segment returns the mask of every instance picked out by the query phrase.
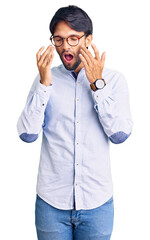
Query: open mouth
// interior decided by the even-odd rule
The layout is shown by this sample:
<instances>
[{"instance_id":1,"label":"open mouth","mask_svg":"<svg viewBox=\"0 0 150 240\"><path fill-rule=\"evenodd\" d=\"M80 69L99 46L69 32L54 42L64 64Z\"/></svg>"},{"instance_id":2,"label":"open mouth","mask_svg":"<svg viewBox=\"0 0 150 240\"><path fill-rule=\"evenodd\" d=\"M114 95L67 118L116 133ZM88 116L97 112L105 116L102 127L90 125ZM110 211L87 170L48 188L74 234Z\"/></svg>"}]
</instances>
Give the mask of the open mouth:
<instances>
[{"instance_id":1,"label":"open mouth","mask_svg":"<svg viewBox=\"0 0 150 240\"><path fill-rule=\"evenodd\" d=\"M63 57L64 59L67 63L71 63L73 59L73 55L72 54L68 54L64 53Z\"/></svg>"}]
</instances>

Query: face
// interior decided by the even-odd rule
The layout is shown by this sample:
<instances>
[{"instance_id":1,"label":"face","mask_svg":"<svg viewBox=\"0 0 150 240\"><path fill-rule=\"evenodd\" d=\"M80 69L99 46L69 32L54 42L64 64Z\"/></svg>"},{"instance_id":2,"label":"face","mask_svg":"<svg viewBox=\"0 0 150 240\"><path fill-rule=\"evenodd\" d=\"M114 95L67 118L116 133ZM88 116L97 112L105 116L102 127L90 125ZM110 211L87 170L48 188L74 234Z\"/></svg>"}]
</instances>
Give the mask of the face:
<instances>
[{"instance_id":1,"label":"face","mask_svg":"<svg viewBox=\"0 0 150 240\"><path fill-rule=\"evenodd\" d=\"M84 35L86 33L82 32L78 32L69 27L70 26L66 23L62 21L57 24L55 29L54 36L59 36L63 38L66 38L72 35L74 35L80 37L81 37L82 35L83 37L79 40L79 44L76 46L71 46L67 43L66 39L64 40L62 45L60 47L56 47L56 50L60 57L64 65L67 70L73 70L77 73L80 71L83 66L79 56L81 46L86 46L87 48L90 44L92 40L92 35L89 35L88 37L83 36Z\"/></svg>"}]
</instances>

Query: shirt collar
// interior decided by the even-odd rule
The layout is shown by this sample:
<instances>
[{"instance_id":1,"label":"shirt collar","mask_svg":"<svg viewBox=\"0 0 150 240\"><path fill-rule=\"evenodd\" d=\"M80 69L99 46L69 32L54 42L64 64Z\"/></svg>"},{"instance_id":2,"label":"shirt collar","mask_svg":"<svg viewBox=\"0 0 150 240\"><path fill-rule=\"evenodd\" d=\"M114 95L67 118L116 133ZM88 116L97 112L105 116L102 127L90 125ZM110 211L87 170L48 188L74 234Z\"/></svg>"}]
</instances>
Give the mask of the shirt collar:
<instances>
[{"instance_id":1,"label":"shirt collar","mask_svg":"<svg viewBox=\"0 0 150 240\"><path fill-rule=\"evenodd\" d=\"M64 66L65 65L61 64L62 69L67 73L72 76L73 76L76 80L78 76L84 73L85 73L85 71L84 67L82 68L78 74L78 75L74 72L76 71L71 70L67 70Z\"/></svg>"}]
</instances>

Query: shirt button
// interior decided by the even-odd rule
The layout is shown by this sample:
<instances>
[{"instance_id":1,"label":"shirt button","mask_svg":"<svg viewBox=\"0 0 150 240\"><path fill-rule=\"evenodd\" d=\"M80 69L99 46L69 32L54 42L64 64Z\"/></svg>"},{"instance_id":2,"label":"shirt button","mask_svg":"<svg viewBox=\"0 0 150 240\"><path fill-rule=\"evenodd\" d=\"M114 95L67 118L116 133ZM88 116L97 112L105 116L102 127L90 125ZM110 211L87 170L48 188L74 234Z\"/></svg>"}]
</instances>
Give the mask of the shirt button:
<instances>
[{"instance_id":1,"label":"shirt button","mask_svg":"<svg viewBox=\"0 0 150 240\"><path fill-rule=\"evenodd\" d=\"M43 92L46 93L46 90Z\"/></svg>"},{"instance_id":2,"label":"shirt button","mask_svg":"<svg viewBox=\"0 0 150 240\"><path fill-rule=\"evenodd\" d=\"M77 141L77 146L79 144Z\"/></svg>"},{"instance_id":3,"label":"shirt button","mask_svg":"<svg viewBox=\"0 0 150 240\"><path fill-rule=\"evenodd\" d=\"M79 123L79 121L76 122Z\"/></svg>"},{"instance_id":4,"label":"shirt button","mask_svg":"<svg viewBox=\"0 0 150 240\"><path fill-rule=\"evenodd\" d=\"M79 99L76 100L79 101Z\"/></svg>"},{"instance_id":5,"label":"shirt button","mask_svg":"<svg viewBox=\"0 0 150 240\"><path fill-rule=\"evenodd\" d=\"M80 81L78 81L78 84L80 84Z\"/></svg>"},{"instance_id":6,"label":"shirt button","mask_svg":"<svg viewBox=\"0 0 150 240\"><path fill-rule=\"evenodd\" d=\"M74 185L77 186L77 184Z\"/></svg>"},{"instance_id":7,"label":"shirt button","mask_svg":"<svg viewBox=\"0 0 150 240\"><path fill-rule=\"evenodd\" d=\"M78 166L80 164L77 163L76 165Z\"/></svg>"}]
</instances>

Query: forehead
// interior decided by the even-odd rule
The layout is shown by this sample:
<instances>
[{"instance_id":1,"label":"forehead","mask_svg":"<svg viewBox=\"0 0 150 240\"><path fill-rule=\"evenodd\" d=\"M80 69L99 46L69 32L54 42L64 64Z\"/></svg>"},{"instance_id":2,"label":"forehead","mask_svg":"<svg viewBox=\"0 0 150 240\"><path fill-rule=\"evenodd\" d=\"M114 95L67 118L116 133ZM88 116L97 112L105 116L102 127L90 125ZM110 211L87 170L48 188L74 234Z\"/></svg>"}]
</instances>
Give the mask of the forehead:
<instances>
[{"instance_id":1,"label":"forehead","mask_svg":"<svg viewBox=\"0 0 150 240\"><path fill-rule=\"evenodd\" d=\"M85 33L83 32L79 32L71 28L66 22L62 21L58 23L57 24L55 28L54 35L58 35L62 37L66 37L70 35L77 35L81 36L80 35Z\"/></svg>"}]
</instances>

